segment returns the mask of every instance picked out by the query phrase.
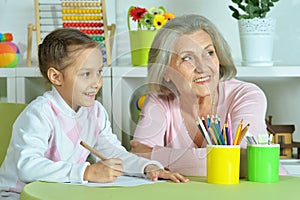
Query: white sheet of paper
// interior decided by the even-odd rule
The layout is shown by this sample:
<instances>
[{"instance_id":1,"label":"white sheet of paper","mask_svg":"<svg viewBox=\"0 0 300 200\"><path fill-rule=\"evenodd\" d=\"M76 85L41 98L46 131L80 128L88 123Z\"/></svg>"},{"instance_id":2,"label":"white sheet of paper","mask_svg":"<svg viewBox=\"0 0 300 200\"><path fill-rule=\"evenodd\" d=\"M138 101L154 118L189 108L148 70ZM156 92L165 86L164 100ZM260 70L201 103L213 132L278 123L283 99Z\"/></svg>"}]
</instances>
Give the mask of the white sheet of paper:
<instances>
[{"instance_id":1,"label":"white sheet of paper","mask_svg":"<svg viewBox=\"0 0 300 200\"><path fill-rule=\"evenodd\" d=\"M101 187L116 186L120 186L124 187L131 186L135 186L147 184L151 184L159 182L165 182L165 180L160 180L156 182L152 181L148 179L137 177L123 176L119 176L115 181L108 183L90 183L92 182L84 183L68 183L66 184L81 185L93 187Z\"/></svg>"}]
</instances>

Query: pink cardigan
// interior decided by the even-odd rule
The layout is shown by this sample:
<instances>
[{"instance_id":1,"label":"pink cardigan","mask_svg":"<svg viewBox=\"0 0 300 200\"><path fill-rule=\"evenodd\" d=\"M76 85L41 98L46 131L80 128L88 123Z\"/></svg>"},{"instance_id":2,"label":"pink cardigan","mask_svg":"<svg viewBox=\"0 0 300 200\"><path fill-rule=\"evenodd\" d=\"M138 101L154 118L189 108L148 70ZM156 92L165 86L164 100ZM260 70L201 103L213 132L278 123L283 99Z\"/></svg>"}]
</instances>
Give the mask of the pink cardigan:
<instances>
[{"instance_id":1,"label":"pink cardigan","mask_svg":"<svg viewBox=\"0 0 300 200\"><path fill-rule=\"evenodd\" d=\"M188 176L206 176L206 153L205 148L197 148L188 133L183 121L180 110L178 98L174 100L166 99L162 99L155 95L148 95L146 100L134 135L134 139L153 148L151 158L160 162L167 168ZM265 122L267 103L265 95L261 89L254 84L241 81L234 79L219 82L219 98L217 112L221 122L223 125L229 112L231 116L234 133L241 119L244 125L250 123L249 132L255 136L262 134L267 133ZM243 140L240 146L245 150L247 143Z\"/></svg>"}]
</instances>

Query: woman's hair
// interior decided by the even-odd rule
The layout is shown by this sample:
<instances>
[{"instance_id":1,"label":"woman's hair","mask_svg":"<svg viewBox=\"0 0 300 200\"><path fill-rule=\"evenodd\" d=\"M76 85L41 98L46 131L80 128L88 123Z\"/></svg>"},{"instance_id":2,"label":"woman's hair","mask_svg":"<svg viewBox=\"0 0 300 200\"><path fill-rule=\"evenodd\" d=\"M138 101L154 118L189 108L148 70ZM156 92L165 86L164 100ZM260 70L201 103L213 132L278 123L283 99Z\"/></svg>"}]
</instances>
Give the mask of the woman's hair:
<instances>
[{"instance_id":1,"label":"woman's hair","mask_svg":"<svg viewBox=\"0 0 300 200\"><path fill-rule=\"evenodd\" d=\"M44 38L43 42L39 45L38 50L38 57L39 67L40 71L44 78L45 78L49 81L47 74L48 68L52 67L60 71L64 69L74 63L78 54L82 50L90 48L94 48L98 46L98 43L92 39L92 38L76 29L60 28L53 31Z\"/></svg>"},{"instance_id":2,"label":"woman's hair","mask_svg":"<svg viewBox=\"0 0 300 200\"><path fill-rule=\"evenodd\" d=\"M219 73L220 80L227 80L232 78L236 76L237 71L233 62L233 61L229 45L228 44L215 25L205 17L198 15L182 15L184 16L177 17L171 20L162 28L158 32L155 37L149 52L148 63L148 83L150 92L162 95L172 95L176 90L175 86L171 81L169 82L165 81L164 77L167 69L170 63L173 50L176 39L183 35L187 35L202 30L206 32L211 38L219 60L220 66Z\"/></svg>"}]
</instances>

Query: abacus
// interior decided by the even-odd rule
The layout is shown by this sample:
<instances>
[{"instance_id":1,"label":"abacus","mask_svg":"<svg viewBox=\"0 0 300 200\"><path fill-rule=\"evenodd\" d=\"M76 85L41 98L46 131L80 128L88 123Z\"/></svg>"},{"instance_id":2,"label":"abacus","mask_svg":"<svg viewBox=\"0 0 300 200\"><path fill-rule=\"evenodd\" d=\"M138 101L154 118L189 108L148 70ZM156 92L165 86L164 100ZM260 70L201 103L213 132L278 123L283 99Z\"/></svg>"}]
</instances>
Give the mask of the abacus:
<instances>
[{"instance_id":1,"label":"abacus","mask_svg":"<svg viewBox=\"0 0 300 200\"><path fill-rule=\"evenodd\" d=\"M113 39L115 32L115 24L107 25L106 10L105 0L59 0L48 2L50 1L35 0L35 15L36 25L28 24L28 36L27 59L27 66L31 66L32 60L31 61L32 39L32 32L36 30L36 40L37 46L41 43L42 39L50 32L56 28L75 28L88 35L94 40L98 42L102 50L103 58L103 62L110 66L112 61L111 60L111 55Z\"/></svg>"}]
</instances>

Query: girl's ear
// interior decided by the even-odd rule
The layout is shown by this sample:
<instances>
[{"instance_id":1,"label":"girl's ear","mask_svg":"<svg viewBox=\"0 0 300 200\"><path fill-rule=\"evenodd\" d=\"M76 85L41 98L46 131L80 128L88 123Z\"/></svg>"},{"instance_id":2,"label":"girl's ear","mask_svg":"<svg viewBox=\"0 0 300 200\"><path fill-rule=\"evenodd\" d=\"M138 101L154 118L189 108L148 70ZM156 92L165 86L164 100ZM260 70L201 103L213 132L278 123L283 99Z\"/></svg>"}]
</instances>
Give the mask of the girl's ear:
<instances>
[{"instance_id":1,"label":"girl's ear","mask_svg":"<svg viewBox=\"0 0 300 200\"><path fill-rule=\"evenodd\" d=\"M50 67L47 72L47 75L51 83L56 86L61 86L63 81L63 74L59 71L56 69L52 67Z\"/></svg>"},{"instance_id":2,"label":"girl's ear","mask_svg":"<svg viewBox=\"0 0 300 200\"><path fill-rule=\"evenodd\" d=\"M164 79L166 82L170 82L170 77L169 76L165 74L164 77Z\"/></svg>"}]
</instances>

